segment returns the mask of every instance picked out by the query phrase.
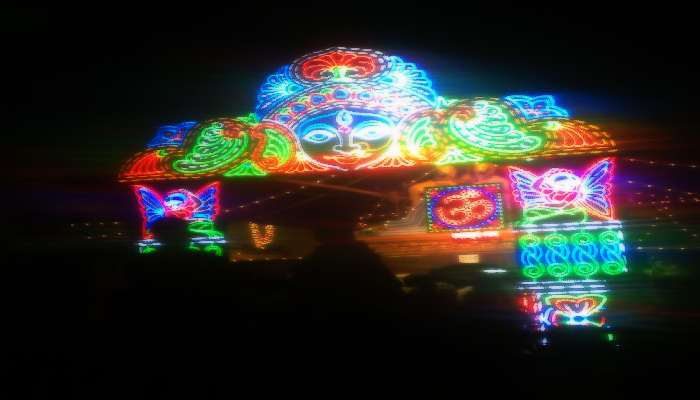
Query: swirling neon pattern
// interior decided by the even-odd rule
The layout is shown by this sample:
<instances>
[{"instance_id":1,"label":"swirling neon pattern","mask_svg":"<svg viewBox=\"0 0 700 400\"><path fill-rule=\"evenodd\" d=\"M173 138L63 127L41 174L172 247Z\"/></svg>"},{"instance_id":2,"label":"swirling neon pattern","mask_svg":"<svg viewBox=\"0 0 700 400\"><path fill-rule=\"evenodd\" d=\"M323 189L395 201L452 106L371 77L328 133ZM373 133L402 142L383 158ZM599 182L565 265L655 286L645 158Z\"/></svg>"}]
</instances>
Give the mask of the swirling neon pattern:
<instances>
[{"instance_id":1,"label":"swirling neon pattern","mask_svg":"<svg viewBox=\"0 0 700 400\"><path fill-rule=\"evenodd\" d=\"M627 271L627 264L621 230L604 230L597 232L592 230L566 231L547 233L526 233L519 238L519 259L524 277L537 280L546 274L551 277L559 279L574 277L586 278L599 275L617 275Z\"/></svg>"},{"instance_id":2,"label":"swirling neon pattern","mask_svg":"<svg viewBox=\"0 0 700 400\"><path fill-rule=\"evenodd\" d=\"M493 102L482 100L474 103L473 108L476 112L475 116L468 119L460 119L457 113L450 117L449 128L451 133L460 138L468 148L474 148L475 153L481 152L501 154L522 154L531 152L541 147L543 140L538 136L530 135L518 130L501 107Z\"/></svg>"}]
</instances>

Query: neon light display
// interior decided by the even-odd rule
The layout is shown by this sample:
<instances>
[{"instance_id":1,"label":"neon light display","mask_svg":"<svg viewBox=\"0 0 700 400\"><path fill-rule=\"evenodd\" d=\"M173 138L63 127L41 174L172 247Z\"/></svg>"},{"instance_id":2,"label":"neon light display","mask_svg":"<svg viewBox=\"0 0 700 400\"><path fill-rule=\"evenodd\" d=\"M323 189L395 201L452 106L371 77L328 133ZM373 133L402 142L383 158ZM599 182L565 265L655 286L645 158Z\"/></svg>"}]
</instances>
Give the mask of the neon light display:
<instances>
[{"instance_id":1,"label":"neon light display","mask_svg":"<svg viewBox=\"0 0 700 400\"><path fill-rule=\"evenodd\" d=\"M542 313L548 315L544 318L551 322L555 321L569 325L583 325L594 324L600 326L600 323L597 324L588 319L591 315L599 311L607 301L607 296L602 294L586 294L582 295L549 295L544 297L544 301L545 309ZM557 317L564 317L563 321Z\"/></svg>"},{"instance_id":2,"label":"neon light display","mask_svg":"<svg viewBox=\"0 0 700 400\"><path fill-rule=\"evenodd\" d=\"M525 277L536 280L546 276L557 279L606 275L617 275L627 271L627 263L621 223L613 219L613 207L610 197L612 176L614 164L612 159L606 158L594 162L580 175L569 169L551 168L541 175L516 167L509 167L514 196L523 208L523 218L517 224L519 228L519 246L518 259Z\"/></svg>"},{"instance_id":3,"label":"neon light display","mask_svg":"<svg viewBox=\"0 0 700 400\"><path fill-rule=\"evenodd\" d=\"M605 294L559 295L545 295L526 293L521 296L519 304L523 311L533 315L533 320L542 330L550 327L554 327L566 325L603 327L606 323L606 318L600 314L605 309L604 305L608 302L608 298Z\"/></svg>"},{"instance_id":4,"label":"neon light display","mask_svg":"<svg viewBox=\"0 0 700 400\"><path fill-rule=\"evenodd\" d=\"M196 125L196 122L183 122L175 125L166 125L158 128L155 138L150 141L147 147L172 146L180 146L186 135L192 127Z\"/></svg>"},{"instance_id":5,"label":"neon light display","mask_svg":"<svg viewBox=\"0 0 700 400\"><path fill-rule=\"evenodd\" d=\"M451 234L452 238L457 240L468 239L493 238L499 237L499 231L468 231L466 232L455 232Z\"/></svg>"},{"instance_id":6,"label":"neon light display","mask_svg":"<svg viewBox=\"0 0 700 400\"><path fill-rule=\"evenodd\" d=\"M609 197L611 190L610 182L614 165L612 159L606 158L596 162L580 175L568 169L556 168L549 169L543 175L537 175L529 171L515 167L509 167L509 173L513 186L514 197L519 201L523 209L523 224L539 223L544 221L561 222L585 222L591 217L595 219L608 220L613 220L613 207Z\"/></svg>"},{"instance_id":7,"label":"neon light display","mask_svg":"<svg viewBox=\"0 0 700 400\"><path fill-rule=\"evenodd\" d=\"M594 279L565 279L567 280L543 281L525 281L520 283L518 289L527 293L531 292L535 293L548 295L553 294L576 294L599 293L607 293L608 291L604 280Z\"/></svg>"},{"instance_id":8,"label":"neon light display","mask_svg":"<svg viewBox=\"0 0 700 400\"><path fill-rule=\"evenodd\" d=\"M274 238L275 228L273 225L265 225L262 228L260 225L253 222L249 222L249 228L252 240L255 247L259 249L264 250L268 245L272 243Z\"/></svg>"},{"instance_id":9,"label":"neon light display","mask_svg":"<svg viewBox=\"0 0 700 400\"><path fill-rule=\"evenodd\" d=\"M615 146L614 141L610 139L608 134L595 125L586 124L585 122L576 120L549 120L529 125L532 130L538 132L546 138L544 148L541 154L544 156L566 155L576 153L596 154L601 153Z\"/></svg>"},{"instance_id":10,"label":"neon light display","mask_svg":"<svg viewBox=\"0 0 700 400\"><path fill-rule=\"evenodd\" d=\"M460 118L460 115L456 113L450 117L450 132L455 134L465 143L461 146L471 147L475 153L481 155L485 158L492 154L526 154L540 148L543 142L543 138L533 135L529 135L519 130L511 121L502 104L483 100L473 102L472 108L475 112L474 116L470 116L466 119Z\"/></svg>"},{"instance_id":11,"label":"neon light display","mask_svg":"<svg viewBox=\"0 0 700 400\"><path fill-rule=\"evenodd\" d=\"M519 232L531 233L532 232L563 232L580 230L584 231L589 230L599 230L603 229L614 230L621 229L622 225L620 221L616 220L611 220L609 221L591 221L585 222L555 223L529 224L523 224L519 225Z\"/></svg>"},{"instance_id":12,"label":"neon light display","mask_svg":"<svg viewBox=\"0 0 700 400\"><path fill-rule=\"evenodd\" d=\"M185 189L172 190L162 196L149 187L141 185L134 186L134 191L141 207L142 219L142 236L144 240L140 241L139 245L141 253L146 253L154 251L163 244L156 240L150 229L155 222L166 217L175 217L189 222L188 229L192 235L190 249L199 249L202 244L205 251L212 251L218 254L222 253L219 243L225 243L222 232L216 230L213 223L219 211L219 182L215 182L205 186L195 193Z\"/></svg>"},{"instance_id":13,"label":"neon light display","mask_svg":"<svg viewBox=\"0 0 700 400\"><path fill-rule=\"evenodd\" d=\"M603 230L599 231L583 230L574 232L526 233L518 238L519 248L519 260L525 276L532 279L537 279L547 275L554 278L563 279L571 276L588 277L602 274L607 275L616 275L628 271L622 232L618 230Z\"/></svg>"},{"instance_id":14,"label":"neon light display","mask_svg":"<svg viewBox=\"0 0 700 400\"><path fill-rule=\"evenodd\" d=\"M535 97L520 95L514 95L503 98L507 101L515 105L520 113L525 119L529 120L556 117L563 117L565 118L569 116L568 111L555 105L555 100L553 96L549 95L544 95Z\"/></svg>"},{"instance_id":15,"label":"neon light display","mask_svg":"<svg viewBox=\"0 0 700 400\"><path fill-rule=\"evenodd\" d=\"M446 99L437 95L425 71L399 57L368 49L334 47L304 56L281 68L267 78L260 88L254 114L235 118L220 118L162 126L148 145L149 150L139 153L126 162L119 176L121 181L134 182L211 177L261 177L271 174L292 174L386 168L404 168L423 165L441 165L555 156L615 151L615 143L596 126L569 118L569 112L557 105L552 95L533 96L515 95L498 98Z\"/></svg>"},{"instance_id":16,"label":"neon light display","mask_svg":"<svg viewBox=\"0 0 700 400\"><path fill-rule=\"evenodd\" d=\"M474 231L500 229L504 227L503 218L503 210L499 183L468 186L431 187L425 189L428 218L428 228L430 232L461 231Z\"/></svg>"},{"instance_id":17,"label":"neon light display","mask_svg":"<svg viewBox=\"0 0 700 400\"><path fill-rule=\"evenodd\" d=\"M518 305L523 312L531 315L533 325L540 330L566 325L573 326L581 326L608 327L603 312L609 299L608 291L605 282L600 280L576 280L541 282L523 282L518 289L523 291L518 301Z\"/></svg>"}]
</instances>

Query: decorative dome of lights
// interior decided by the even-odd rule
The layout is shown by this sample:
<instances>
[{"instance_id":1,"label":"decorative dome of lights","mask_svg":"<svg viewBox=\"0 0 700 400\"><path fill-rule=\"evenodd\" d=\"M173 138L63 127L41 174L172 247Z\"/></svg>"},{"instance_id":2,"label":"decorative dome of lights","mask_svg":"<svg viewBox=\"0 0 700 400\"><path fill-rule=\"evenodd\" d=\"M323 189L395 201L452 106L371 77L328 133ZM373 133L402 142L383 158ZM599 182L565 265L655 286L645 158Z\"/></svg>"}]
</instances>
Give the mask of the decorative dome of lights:
<instances>
[{"instance_id":1,"label":"decorative dome of lights","mask_svg":"<svg viewBox=\"0 0 700 400\"><path fill-rule=\"evenodd\" d=\"M254 113L240 117L225 117L196 122L186 122L160 127L145 151L139 152L124 165L120 174L120 181L136 182L218 177L263 176L271 174L321 173L327 171L337 171L471 163L487 160L495 162L566 155L610 152L615 150L613 141L597 127L569 118L569 112L555 104L554 96L547 95L534 96L516 95L494 98L447 99L437 95L425 71L399 57L368 49L335 47L306 55L281 68L267 78L260 88Z\"/></svg>"}]
</instances>

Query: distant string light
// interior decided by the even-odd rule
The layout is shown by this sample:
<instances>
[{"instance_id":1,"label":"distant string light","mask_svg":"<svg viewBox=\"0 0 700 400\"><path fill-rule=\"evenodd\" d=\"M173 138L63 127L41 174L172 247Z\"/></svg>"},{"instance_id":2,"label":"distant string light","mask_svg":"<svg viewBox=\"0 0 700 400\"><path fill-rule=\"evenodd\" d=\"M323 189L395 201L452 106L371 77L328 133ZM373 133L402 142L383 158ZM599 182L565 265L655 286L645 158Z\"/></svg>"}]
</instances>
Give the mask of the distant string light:
<instances>
[{"instance_id":1,"label":"distant string light","mask_svg":"<svg viewBox=\"0 0 700 400\"><path fill-rule=\"evenodd\" d=\"M267 246L273 242L275 230L275 226L271 225L265 225L263 226L253 222L248 223L251 238L255 247L259 249L264 250Z\"/></svg>"},{"instance_id":2,"label":"distant string light","mask_svg":"<svg viewBox=\"0 0 700 400\"><path fill-rule=\"evenodd\" d=\"M623 160L630 162L651 165L657 166L672 167L682 167L694 169L698 167L698 163L689 163L671 162L650 160L635 158L623 158Z\"/></svg>"}]
</instances>

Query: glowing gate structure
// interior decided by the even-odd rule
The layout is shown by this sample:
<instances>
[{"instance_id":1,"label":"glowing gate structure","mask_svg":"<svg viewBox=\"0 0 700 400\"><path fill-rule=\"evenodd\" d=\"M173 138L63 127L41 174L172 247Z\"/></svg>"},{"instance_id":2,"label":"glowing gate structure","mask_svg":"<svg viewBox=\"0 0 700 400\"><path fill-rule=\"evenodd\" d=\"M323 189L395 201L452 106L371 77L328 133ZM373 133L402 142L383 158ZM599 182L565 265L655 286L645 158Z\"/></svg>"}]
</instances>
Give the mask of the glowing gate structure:
<instances>
[{"instance_id":1,"label":"glowing gate structure","mask_svg":"<svg viewBox=\"0 0 700 400\"><path fill-rule=\"evenodd\" d=\"M458 99L444 98L436 93L425 71L399 57L368 49L334 47L306 55L279 69L268 77L260 88L254 112L244 116L227 116L196 122L184 122L162 126L143 151L137 153L124 164L119 174L119 181L138 184L136 191L144 213L144 240L154 241L141 248L155 248L155 240L147 230L154 215L179 215L167 200L164 207L143 183L155 181L172 181L186 188L178 191L194 203L209 201L188 194L200 187L200 183L186 184L190 180L208 181L242 177L262 177L273 174L321 174L342 171L414 167L424 165L457 165L486 161L502 163L585 154L616 152L614 141L597 126L571 118L567 110L557 105L552 95L511 95L499 98L478 97ZM209 214L193 213L187 218L192 223L207 223L212 231L217 208L213 205ZM489 225L503 225L502 214L490 220ZM201 237L220 238L210 231ZM482 194L490 199L488 190ZM219 199L218 189L213 197ZM589 205L596 208L594 200Z\"/></svg>"}]
</instances>

